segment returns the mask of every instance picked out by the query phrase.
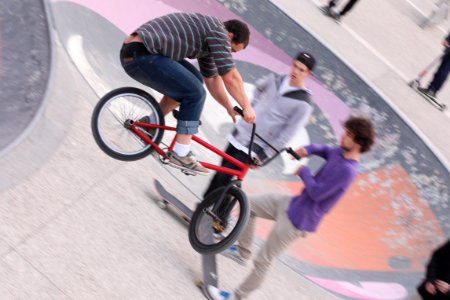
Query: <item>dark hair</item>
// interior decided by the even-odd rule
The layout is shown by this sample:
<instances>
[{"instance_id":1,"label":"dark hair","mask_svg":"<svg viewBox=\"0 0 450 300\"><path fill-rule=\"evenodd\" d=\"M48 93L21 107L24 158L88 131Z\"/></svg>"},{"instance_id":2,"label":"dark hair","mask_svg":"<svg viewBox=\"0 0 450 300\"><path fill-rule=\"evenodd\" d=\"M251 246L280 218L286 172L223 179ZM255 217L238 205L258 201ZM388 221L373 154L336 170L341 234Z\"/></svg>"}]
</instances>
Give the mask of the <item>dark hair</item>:
<instances>
[{"instance_id":1,"label":"dark hair","mask_svg":"<svg viewBox=\"0 0 450 300\"><path fill-rule=\"evenodd\" d=\"M239 44L244 43L245 47L248 45L250 36L250 32L248 27L245 23L241 21L236 19L232 19L224 22L225 27L228 32L233 33L233 37L232 42L236 43L234 44Z\"/></svg>"},{"instance_id":2,"label":"dark hair","mask_svg":"<svg viewBox=\"0 0 450 300\"><path fill-rule=\"evenodd\" d=\"M353 138L356 143L361 146L361 153L368 152L374 143L376 134L374 128L372 124L368 119L360 117L356 117L352 116L344 123L344 127L353 135Z\"/></svg>"}]
</instances>

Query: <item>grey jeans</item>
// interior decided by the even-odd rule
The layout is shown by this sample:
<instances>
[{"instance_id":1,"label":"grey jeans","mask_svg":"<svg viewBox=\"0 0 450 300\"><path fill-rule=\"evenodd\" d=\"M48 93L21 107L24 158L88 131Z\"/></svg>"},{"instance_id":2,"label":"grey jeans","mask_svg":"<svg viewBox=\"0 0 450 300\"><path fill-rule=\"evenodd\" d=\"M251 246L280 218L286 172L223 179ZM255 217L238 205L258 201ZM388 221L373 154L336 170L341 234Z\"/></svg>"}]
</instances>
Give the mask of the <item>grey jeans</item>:
<instances>
[{"instance_id":1,"label":"grey jeans","mask_svg":"<svg viewBox=\"0 0 450 300\"><path fill-rule=\"evenodd\" d=\"M251 272L247 277L240 285L235 292L238 299L244 299L251 292L261 286L274 259L284 250L288 247L290 243L299 237L305 237L306 233L296 228L291 222L287 214L287 209L292 198L291 196L275 194L264 194L266 195L257 196L251 199L251 214L249 222L246 228L238 240L238 248L242 256L247 259L251 257L251 250L254 237L255 222L255 218L258 217L275 221L275 223L266 241L258 253L254 261L254 266Z\"/></svg>"}]
</instances>

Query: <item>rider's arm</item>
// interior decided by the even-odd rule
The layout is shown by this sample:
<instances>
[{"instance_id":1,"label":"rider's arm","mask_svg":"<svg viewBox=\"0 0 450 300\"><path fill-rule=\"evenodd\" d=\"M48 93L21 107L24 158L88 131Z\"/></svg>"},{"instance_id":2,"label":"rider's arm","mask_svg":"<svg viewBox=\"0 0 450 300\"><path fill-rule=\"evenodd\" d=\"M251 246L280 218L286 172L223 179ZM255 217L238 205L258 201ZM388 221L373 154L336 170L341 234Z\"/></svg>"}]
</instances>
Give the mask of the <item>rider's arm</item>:
<instances>
[{"instance_id":1,"label":"rider's arm","mask_svg":"<svg viewBox=\"0 0 450 300\"><path fill-rule=\"evenodd\" d=\"M244 120L250 123L255 123L256 119L255 113L245 92L242 78L235 66L235 64L231 54L232 49L228 38L223 38L228 34L218 31L211 31L205 41L210 50L210 55L202 57L198 59L204 77L209 78L216 77L217 72L220 75L227 90L232 97L236 100L243 110L244 116ZM211 85L213 92L211 93L219 93L219 99L223 99L222 92L223 87L218 87L218 83L213 80ZM214 73L210 71L214 69Z\"/></svg>"},{"instance_id":2,"label":"rider's arm","mask_svg":"<svg viewBox=\"0 0 450 300\"><path fill-rule=\"evenodd\" d=\"M207 88L213 98L223 106L227 109L228 114L232 117L234 122L235 122L235 116L237 113L233 110L233 106L228 97L223 86L223 82L220 76L216 76L214 77L204 78L204 81Z\"/></svg>"},{"instance_id":3,"label":"rider's arm","mask_svg":"<svg viewBox=\"0 0 450 300\"><path fill-rule=\"evenodd\" d=\"M238 71L234 66L230 71L223 75L221 77L227 90L232 97L237 101L242 108L244 112L244 120L250 123L254 123L256 121L256 117L255 113L245 92L242 77Z\"/></svg>"}]
</instances>

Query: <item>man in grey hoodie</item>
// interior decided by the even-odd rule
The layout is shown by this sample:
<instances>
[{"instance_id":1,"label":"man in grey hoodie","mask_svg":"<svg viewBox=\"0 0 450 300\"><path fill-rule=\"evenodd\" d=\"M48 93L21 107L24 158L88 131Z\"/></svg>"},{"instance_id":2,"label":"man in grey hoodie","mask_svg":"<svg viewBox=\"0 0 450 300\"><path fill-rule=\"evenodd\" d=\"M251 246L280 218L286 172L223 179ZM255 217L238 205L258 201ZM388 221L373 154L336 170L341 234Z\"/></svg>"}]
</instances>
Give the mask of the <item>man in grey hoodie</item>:
<instances>
[{"instance_id":1,"label":"man in grey hoodie","mask_svg":"<svg viewBox=\"0 0 450 300\"><path fill-rule=\"evenodd\" d=\"M252 102L253 109L258 117L257 130L260 136L271 143L275 148L280 149L286 146L295 133L306 125L311 115L313 110L311 102L311 93L306 87L306 80L311 74L315 64L315 58L310 54L306 52L300 52L293 61L290 74L281 75L272 73L267 76L256 83L256 87ZM248 146L250 142L252 126L240 120L236 126L232 134L229 138L229 144L225 152L231 156L242 162L247 162L248 156ZM262 162L274 154L274 150L262 142L255 139L252 149L253 158ZM231 181L233 176L218 172L213 178L209 186L204 194L204 199L210 193L216 189L226 185ZM238 169L236 166L224 159L222 162L222 166L234 169Z\"/></svg>"}]
</instances>

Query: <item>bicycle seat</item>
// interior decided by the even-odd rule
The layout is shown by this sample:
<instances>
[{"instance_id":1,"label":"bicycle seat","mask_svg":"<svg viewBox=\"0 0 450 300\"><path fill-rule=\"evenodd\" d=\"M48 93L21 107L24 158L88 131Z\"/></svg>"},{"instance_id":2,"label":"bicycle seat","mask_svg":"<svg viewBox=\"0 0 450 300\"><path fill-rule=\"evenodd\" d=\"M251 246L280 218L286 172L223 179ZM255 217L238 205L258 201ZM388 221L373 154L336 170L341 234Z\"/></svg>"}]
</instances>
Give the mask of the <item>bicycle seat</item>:
<instances>
[{"instance_id":1,"label":"bicycle seat","mask_svg":"<svg viewBox=\"0 0 450 300\"><path fill-rule=\"evenodd\" d=\"M173 117L178 120L179 112L178 110L173 110L172 113ZM202 123L201 120L199 120L199 127Z\"/></svg>"}]
</instances>

